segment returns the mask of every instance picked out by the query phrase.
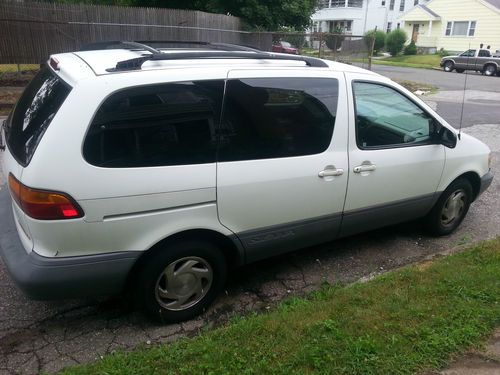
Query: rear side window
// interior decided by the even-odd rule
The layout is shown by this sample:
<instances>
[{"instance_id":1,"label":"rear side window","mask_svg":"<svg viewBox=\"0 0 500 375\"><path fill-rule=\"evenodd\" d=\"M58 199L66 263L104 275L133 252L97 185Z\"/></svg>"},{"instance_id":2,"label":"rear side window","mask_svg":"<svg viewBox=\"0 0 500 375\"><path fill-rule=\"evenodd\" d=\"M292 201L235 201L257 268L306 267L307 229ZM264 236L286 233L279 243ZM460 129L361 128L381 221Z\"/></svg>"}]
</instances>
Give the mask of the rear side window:
<instances>
[{"instance_id":1,"label":"rear side window","mask_svg":"<svg viewBox=\"0 0 500 375\"><path fill-rule=\"evenodd\" d=\"M8 119L6 125L6 137L9 148L18 162L24 166L28 165L36 149L46 130L59 109L71 91L71 87L65 83L53 73L48 67L44 67L39 72L25 89L22 95Z\"/></svg>"},{"instance_id":2,"label":"rear side window","mask_svg":"<svg viewBox=\"0 0 500 375\"><path fill-rule=\"evenodd\" d=\"M91 125L84 143L84 158L91 164L102 167L116 168L133 167L145 167L210 163L215 162L217 144L216 131L219 122L224 85L224 81L200 81L167 84L132 88L115 93L106 100L98 111Z\"/></svg>"},{"instance_id":3,"label":"rear side window","mask_svg":"<svg viewBox=\"0 0 500 375\"><path fill-rule=\"evenodd\" d=\"M289 157L322 153L328 148L333 134L338 97L338 83L337 79L312 78L258 78L252 79L231 80L227 82L223 119L221 123L221 137L218 161L228 161Z\"/></svg>"}]
</instances>

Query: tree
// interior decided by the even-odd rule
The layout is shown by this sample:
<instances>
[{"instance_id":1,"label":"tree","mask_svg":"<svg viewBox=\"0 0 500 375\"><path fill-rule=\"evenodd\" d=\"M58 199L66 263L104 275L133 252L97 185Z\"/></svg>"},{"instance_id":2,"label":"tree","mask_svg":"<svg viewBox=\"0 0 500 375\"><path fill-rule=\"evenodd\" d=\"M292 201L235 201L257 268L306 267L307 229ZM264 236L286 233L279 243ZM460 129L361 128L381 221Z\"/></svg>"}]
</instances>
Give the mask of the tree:
<instances>
[{"instance_id":1,"label":"tree","mask_svg":"<svg viewBox=\"0 0 500 375\"><path fill-rule=\"evenodd\" d=\"M278 30L282 27L291 27L297 30L303 30L309 26L311 15L314 13L317 0L209 0L205 1L201 0L129 0L134 6L152 6L168 8L198 10L216 13L227 14L242 18L251 28L262 28L270 31L274 31Z\"/></svg>"},{"instance_id":2,"label":"tree","mask_svg":"<svg viewBox=\"0 0 500 375\"><path fill-rule=\"evenodd\" d=\"M396 29L387 34L386 41L386 47L387 51L392 55L390 56L395 56L403 50L403 46L407 39L407 33L400 29Z\"/></svg>"},{"instance_id":3,"label":"tree","mask_svg":"<svg viewBox=\"0 0 500 375\"><path fill-rule=\"evenodd\" d=\"M365 33L363 38L367 47L370 49L372 45L373 38L375 38L374 51L376 53L377 53L382 49L384 48L386 40L386 33L382 31L378 30L370 30Z\"/></svg>"}]
</instances>

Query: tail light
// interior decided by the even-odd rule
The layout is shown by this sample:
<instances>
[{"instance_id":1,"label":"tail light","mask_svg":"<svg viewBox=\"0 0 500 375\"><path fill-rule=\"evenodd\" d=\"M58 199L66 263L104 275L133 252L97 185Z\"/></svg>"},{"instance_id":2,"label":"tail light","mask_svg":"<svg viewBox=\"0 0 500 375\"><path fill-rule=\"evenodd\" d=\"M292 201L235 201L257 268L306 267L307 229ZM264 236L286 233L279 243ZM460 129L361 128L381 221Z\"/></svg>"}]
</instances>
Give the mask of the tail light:
<instances>
[{"instance_id":1,"label":"tail light","mask_svg":"<svg viewBox=\"0 0 500 375\"><path fill-rule=\"evenodd\" d=\"M9 174L9 185L13 198L27 215L35 219L42 220L54 220L71 219L83 217L83 211L79 205L68 195L63 193L29 188L16 179L12 174Z\"/></svg>"}]
</instances>

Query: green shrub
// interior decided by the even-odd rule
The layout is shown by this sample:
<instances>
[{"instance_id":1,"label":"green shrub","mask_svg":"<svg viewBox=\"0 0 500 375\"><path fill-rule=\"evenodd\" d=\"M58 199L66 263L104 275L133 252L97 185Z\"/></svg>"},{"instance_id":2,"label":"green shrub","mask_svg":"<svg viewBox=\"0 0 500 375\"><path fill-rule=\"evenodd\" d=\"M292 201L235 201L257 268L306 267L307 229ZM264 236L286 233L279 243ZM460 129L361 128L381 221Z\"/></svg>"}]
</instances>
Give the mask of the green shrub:
<instances>
[{"instance_id":1,"label":"green shrub","mask_svg":"<svg viewBox=\"0 0 500 375\"><path fill-rule=\"evenodd\" d=\"M337 35L332 35L330 34L325 36L325 43L328 48L335 51L339 49L341 47L342 43L345 38L344 33L344 29L340 27L336 27L332 32L332 33Z\"/></svg>"},{"instance_id":2,"label":"green shrub","mask_svg":"<svg viewBox=\"0 0 500 375\"><path fill-rule=\"evenodd\" d=\"M404 55L416 55L417 53L417 48L414 41L410 41L412 42L404 48Z\"/></svg>"},{"instance_id":3,"label":"green shrub","mask_svg":"<svg viewBox=\"0 0 500 375\"><path fill-rule=\"evenodd\" d=\"M443 48L442 48L436 53L442 57L449 56L451 55L451 53Z\"/></svg>"},{"instance_id":4,"label":"green shrub","mask_svg":"<svg viewBox=\"0 0 500 375\"><path fill-rule=\"evenodd\" d=\"M386 33L382 31L376 30L370 30L365 33L363 38L365 43L368 48L369 49L370 49L372 44L373 38L375 38L374 51L374 53L377 53L384 48L386 40Z\"/></svg>"},{"instance_id":5,"label":"green shrub","mask_svg":"<svg viewBox=\"0 0 500 375\"><path fill-rule=\"evenodd\" d=\"M386 41L386 48L389 53L393 56L395 56L403 50L403 46L407 39L407 33L400 29L396 29L391 32L387 34Z\"/></svg>"}]
</instances>

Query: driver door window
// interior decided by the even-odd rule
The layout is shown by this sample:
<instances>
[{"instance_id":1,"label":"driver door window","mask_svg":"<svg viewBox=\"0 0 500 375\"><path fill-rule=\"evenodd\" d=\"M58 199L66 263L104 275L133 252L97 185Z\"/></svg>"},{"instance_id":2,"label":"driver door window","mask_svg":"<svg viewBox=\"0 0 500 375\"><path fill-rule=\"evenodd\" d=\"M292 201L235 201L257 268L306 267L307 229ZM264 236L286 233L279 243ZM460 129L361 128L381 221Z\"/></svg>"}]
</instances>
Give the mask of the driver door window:
<instances>
[{"instance_id":1,"label":"driver door window","mask_svg":"<svg viewBox=\"0 0 500 375\"><path fill-rule=\"evenodd\" d=\"M373 149L412 146L427 144L431 143L435 129L435 120L405 96L390 87L374 83L353 82L356 113L356 136L357 144L360 149Z\"/></svg>"}]
</instances>

